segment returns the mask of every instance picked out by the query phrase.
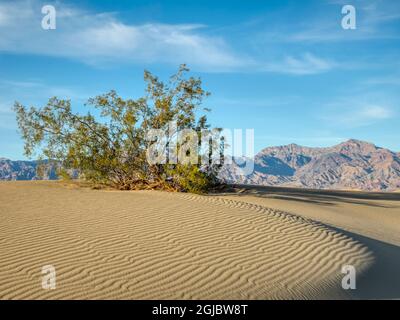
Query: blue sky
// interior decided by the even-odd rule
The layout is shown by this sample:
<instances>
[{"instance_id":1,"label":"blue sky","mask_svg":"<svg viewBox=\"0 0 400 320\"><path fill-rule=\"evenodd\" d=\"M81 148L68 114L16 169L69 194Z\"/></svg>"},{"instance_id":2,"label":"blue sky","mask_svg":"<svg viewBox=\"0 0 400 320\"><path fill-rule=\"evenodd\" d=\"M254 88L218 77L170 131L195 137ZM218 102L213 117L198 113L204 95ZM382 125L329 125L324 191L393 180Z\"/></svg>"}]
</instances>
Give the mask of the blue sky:
<instances>
[{"instance_id":1,"label":"blue sky","mask_svg":"<svg viewBox=\"0 0 400 320\"><path fill-rule=\"evenodd\" d=\"M202 78L205 88L213 94L204 103L213 110L209 116L213 125L228 128L255 128L255 151L267 146L294 143L310 146L329 146L351 138L365 140L400 152L400 2L395 0L311 1L129 1L56 1L24 0L0 1L0 157L24 160L23 147L11 108L15 100L27 105L42 106L52 95L70 99L80 112L87 98L115 88L124 97L139 97L144 93L143 70L147 69L165 78L176 70L180 63L187 63L193 74ZM55 30L43 30L41 7L46 4L52 4L57 10L57 26ZM352 4L356 9L356 30L344 30L341 26L343 4Z\"/></svg>"}]
</instances>

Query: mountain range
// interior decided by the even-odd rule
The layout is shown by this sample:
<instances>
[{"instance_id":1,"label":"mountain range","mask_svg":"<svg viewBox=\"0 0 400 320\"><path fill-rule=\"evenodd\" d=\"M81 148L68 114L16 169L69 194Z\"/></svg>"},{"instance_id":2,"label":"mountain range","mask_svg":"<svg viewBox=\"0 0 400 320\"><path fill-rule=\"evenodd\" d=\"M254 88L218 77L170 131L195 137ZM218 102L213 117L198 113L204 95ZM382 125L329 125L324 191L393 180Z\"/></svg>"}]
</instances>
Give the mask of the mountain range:
<instances>
[{"instance_id":1,"label":"mountain range","mask_svg":"<svg viewBox=\"0 0 400 320\"><path fill-rule=\"evenodd\" d=\"M331 147L323 148L314 148L306 147L295 144L266 148L255 155L254 160L246 159L245 160L254 162L254 171L247 175L243 174L242 167L234 162L229 165L225 165L220 173L220 178L227 183L309 188L318 189L333 189L375 191L395 191L400 190L400 154L377 146L371 143L352 139Z\"/></svg>"},{"instance_id":2,"label":"mountain range","mask_svg":"<svg viewBox=\"0 0 400 320\"><path fill-rule=\"evenodd\" d=\"M40 163L43 163L43 161L24 161L20 160L16 161L4 158L0 158L0 180L53 180L58 178L54 169L49 167L43 171L43 176L39 175L37 170Z\"/></svg>"},{"instance_id":3,"label":"mountain range","mask_svg":"<svg viewBox=\"0 0 400 320\"><path fill-rule=\"evenodd\" d=\"M242 167L234 162L229 165L224 165L219 176L224 182L235 184L246 184L272 186L297 187L319 189L336 189L374 191L400 191L400 154L377 146L371 143L352 139L331 147L323 148L316 148L306 147L295 144L265 148L255 155L254 159L244 159L252 162L255 171L247 175L243 173ZM0 157L0 180L25 180L56 179L55 170L49 169L41 178L37 173L38 161L14 161Z\"/></svg>"}]
</instances>

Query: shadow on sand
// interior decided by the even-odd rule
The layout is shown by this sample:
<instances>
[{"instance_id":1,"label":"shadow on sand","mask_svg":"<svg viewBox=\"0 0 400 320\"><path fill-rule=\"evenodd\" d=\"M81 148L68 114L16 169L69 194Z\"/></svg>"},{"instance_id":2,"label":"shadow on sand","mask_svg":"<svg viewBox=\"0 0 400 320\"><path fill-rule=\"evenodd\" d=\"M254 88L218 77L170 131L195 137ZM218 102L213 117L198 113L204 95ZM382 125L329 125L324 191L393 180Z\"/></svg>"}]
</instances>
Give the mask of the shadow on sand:
<instances>
[{"instance_id":1,"label":"shadow on sand","mask_svg":"<svg viewBox=\"0 0 400 320\"><path fill-rule=\"evenodd\" d=\"M335 205L339 202L344 203L365 205L374 207L391 208L400 208L400 193L367 192L346 191L324 190L305 189L295 188L274 187L247 185L230 185L222 191L227 194L233 193L237 196L249 195L259 197L268 197L268 198L307 203L326 205ZM370 202L374 200L398 201L398 205L388 204L384 204L373 202Z\"/></svg>"},{"instance_id":2,"label":"shadow on sand","mask_svg":"<svg viewBox=\"0 0 400 320\"><path fill-rule=\"evenodd\" d=\"M357 277L356 289L351 292L353 297L357 299L400 299L400 247L354 233L343 230L329 225L328 227L342 233L363 244L369 248L373 255L374 261L371 267L361 275Z\"/></svg>"},{"instance_id":3,"label":"shadow on sand","mask_svg":"<svg viewBox=\"0 0 400 320\"><path fill-rule=\"evenodd\" d=\"M384 242L355 233L344 230L326 223L318 222L345 235L365 245L373 253L374 261L369 269L357 277L357 289L348 293L355 299L400 299L400 246ZM293 188L272 187L241 185L231 185L221 191L226 195L233 194L236 196L251 196L309 203L319 205L336 205L339 203L347 203L386 208L400 208L400 193L391 193L336 191L303 189ZM376 203L375 200L382 200L391 201L388 203Z\"/></svg>"}]
</instances>

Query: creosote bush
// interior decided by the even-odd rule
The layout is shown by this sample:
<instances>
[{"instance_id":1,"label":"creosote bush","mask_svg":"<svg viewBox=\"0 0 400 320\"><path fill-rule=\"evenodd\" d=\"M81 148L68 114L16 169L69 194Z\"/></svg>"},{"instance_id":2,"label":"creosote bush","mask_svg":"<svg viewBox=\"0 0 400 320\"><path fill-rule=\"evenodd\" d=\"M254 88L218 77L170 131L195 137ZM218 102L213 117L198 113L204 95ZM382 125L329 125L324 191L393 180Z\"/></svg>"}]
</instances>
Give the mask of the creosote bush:
<instances>
[{"instance_id":1,"label":"creosote bush","mask_svg":"<svg viewBox=\"0 0 400 320\"><path fill-rule=\"evenodd\" d=\"M63 179L72 170L78 171L81 178L96 186L103 185L122 190L147 189L157 189L203 193L217 183L216 176L220 166L209 161L205 164L200 161L196 163L149 163L147 156L149 148L155 141L148 138L149 130L158 129L168 131L170 122L177 124L174 132L170 136L184 129L190 129L199 134L210 127L203 112L209 110L201 107L203 99L210 94L203 90L200 79L186 76L188 69L182 64L177 73L165 83L149 72L145 71L146 93L144 97L136 100L122 98L114 91L89 99L85 106L89 108L88 113L83 115L72 111L70 100L62 100L53 96L43 108L28 108L17 102L14 106L20 131L25 142L25 154L30 157L37 154L41 158L50 159L63 168L62 173ZM166 143L167 150L175 150L178 154L183 145L171 140ZM219 147L209 147L207 152L223 154ZM168 159L173 156L172 151L166 155ZM201 137L196 147L201 148Z\"/></svg>"}]
</instances>

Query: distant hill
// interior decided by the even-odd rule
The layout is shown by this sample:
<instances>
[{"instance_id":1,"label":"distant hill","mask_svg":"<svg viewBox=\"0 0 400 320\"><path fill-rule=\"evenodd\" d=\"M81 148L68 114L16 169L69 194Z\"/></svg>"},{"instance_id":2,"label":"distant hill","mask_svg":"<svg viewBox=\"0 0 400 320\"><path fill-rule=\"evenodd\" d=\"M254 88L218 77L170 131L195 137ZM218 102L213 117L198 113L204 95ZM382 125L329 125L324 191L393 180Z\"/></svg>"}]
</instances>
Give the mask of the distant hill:
<instances>
[{"instance_id":1,"label":"distant hill","mask_svg":"<svg viewBox=\"0 0 400 320\"><path fill-rule=\"evenodd\" d=\"M227 183L260 185L269 186L300 187L318 189L341 189L371 191L400 191L400 153L396 153L386 149L378 147L371 143L352 139L334 146L326 148L315 148L305 147L294 144L284 146L270 147L264 149L254 157L254 172L247 176L243 174L239 166L235 164L225 166L220 173L220 178ZM39 161L14 161L0 157L0 180L41 180L58 179L54 169L49 168L43 178L39 177L36 171Z\"/></svg>"},{"instance_id":2,"label":"distant hill","mask_svg":"<svg viewBox=\"0 0 400 320\"><path fill-rule=\"evenodd\" d=\"M57 179L56 173L54 169L49 167L45 171L43 177L40 177L37 172L39 161L15 161L4 158L0 158L0 180L50 180Z\"/></svg>"},{"instance_id":3,"label":"distant hill","mask_svg":"<svg viewBox=\"0 0 400 320\"><path fill-rule=\"evenodd\" d=\"M247 176L243 175L238 165L234 164L225 166L219 176L228 183L249 184L272 186L285 186L321 189L344 189L374 191L395 191L400 189L400 153L396 153L386 149L378 147L371 143L352 139L334 146L326 148L313 148L305 147L294 144L283 146L265 148L254 157L254 172Z\"/></svg>"}]
</instances>

